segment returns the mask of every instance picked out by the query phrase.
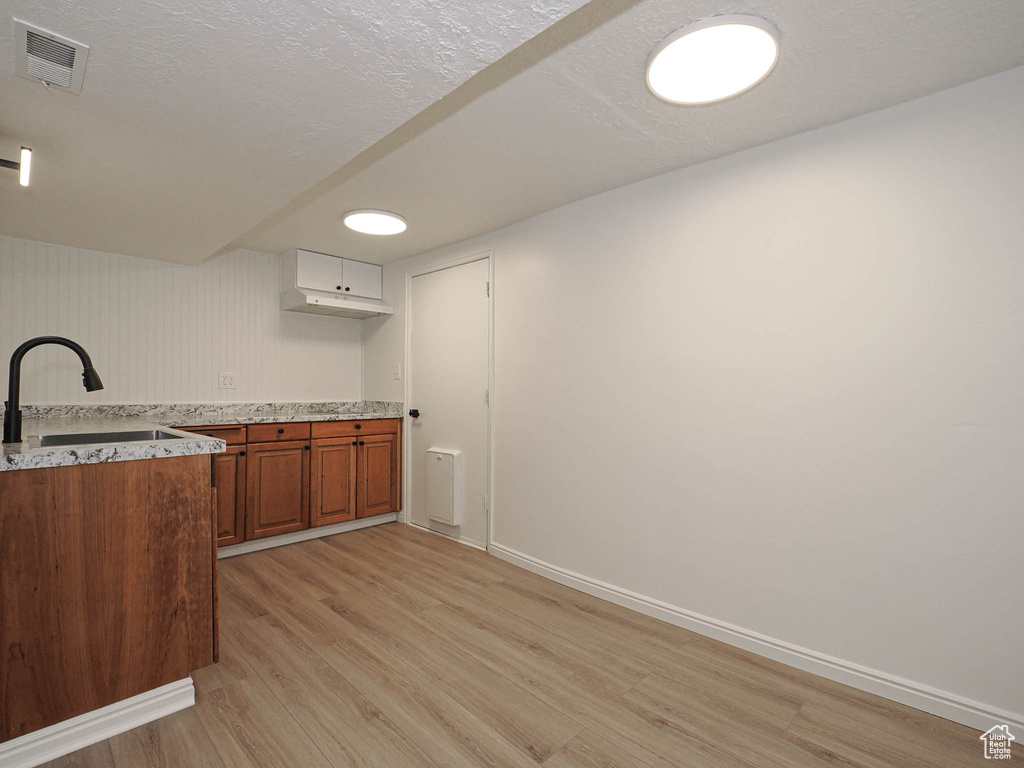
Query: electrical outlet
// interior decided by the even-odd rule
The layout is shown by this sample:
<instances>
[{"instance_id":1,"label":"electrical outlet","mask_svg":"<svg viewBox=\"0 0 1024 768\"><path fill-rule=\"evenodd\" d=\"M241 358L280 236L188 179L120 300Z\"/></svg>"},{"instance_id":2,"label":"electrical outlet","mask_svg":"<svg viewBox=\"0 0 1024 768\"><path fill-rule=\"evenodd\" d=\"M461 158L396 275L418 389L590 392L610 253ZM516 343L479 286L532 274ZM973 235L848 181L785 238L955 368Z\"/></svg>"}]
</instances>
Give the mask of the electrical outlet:
<instances>
[{"instance_id":1,"label":"electrical outlet","mask_svg":"<svg viewBox=\"0 0 1024 768\"><path fill-rule=\"evenodd\" d=\"M237 389L237 373L219 373L218 388L220 389Z\"/></svg>"},{"instance_id":2,"label":"electrical outlet","mask_svg":"<svg viewBox=\"0 0 1024 768\"><path fill-rule=\"evenodd\" d=\"M395 364L393 368L393 380L401 380L402 376L401 369L402 368L401 364Z\"/></svg>"}]
</instances>

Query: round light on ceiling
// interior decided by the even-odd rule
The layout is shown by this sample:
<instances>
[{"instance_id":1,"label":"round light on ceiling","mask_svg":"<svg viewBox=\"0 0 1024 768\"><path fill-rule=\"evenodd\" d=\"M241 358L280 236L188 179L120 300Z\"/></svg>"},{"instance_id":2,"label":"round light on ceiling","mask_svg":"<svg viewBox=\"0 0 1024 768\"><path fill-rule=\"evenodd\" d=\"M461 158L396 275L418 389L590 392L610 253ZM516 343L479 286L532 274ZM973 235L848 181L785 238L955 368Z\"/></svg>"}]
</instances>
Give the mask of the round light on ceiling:
<instances>
[{"instance_id":1,"label":"round light on ceiling","mask_svg":"<svg viewBox=\"0 0 1024 768\"><path fill-rule=\"evenodd\" d=\"M685 105L697 105L717 102L745 92L763 80L774 68L779 56L778 32L770 23L757 17L742 15L724 15L701 20L685 27L665 39L653 53L647 67L647 85L653 94L670 103Z\"/></svg>"},{"instance_id":2,"label":"round light on ceiling","mask_svg":"<svg viewBox=\"0 0 1024 768\"><path fill-rule=\"evenodd\" d=\"M347 212L343 218L343 222L348 228L361 233L373 235L394 235L404 232L407 228L407 223L405 219L397 214L382 210L370 209L360 209Z\"/></svg>"}]
</instances>

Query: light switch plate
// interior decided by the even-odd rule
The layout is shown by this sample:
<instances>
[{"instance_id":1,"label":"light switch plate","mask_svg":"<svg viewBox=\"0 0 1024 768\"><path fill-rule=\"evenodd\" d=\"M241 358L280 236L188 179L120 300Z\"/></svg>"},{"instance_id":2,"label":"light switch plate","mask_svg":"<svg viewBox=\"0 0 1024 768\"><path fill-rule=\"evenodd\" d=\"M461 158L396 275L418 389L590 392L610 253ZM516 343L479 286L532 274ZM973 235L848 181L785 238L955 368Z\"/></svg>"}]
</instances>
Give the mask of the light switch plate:
<instances>
[{"instance_id":1,"label":"light switch plate","mask_svg":"<svg viewBox=\"0 0 1024 768\"><path fill-rule=\"evenodd\" d=\"M218 388L221 389L237 389L237 373L219 373Z\"/></svg>"},{"instance_id":2,"label":"light switch plate","mask_svg":"<svg viewBox=\"0 0 1024 768\"><path fill-rule=\"evenodd\" d=\"M393 368L393 380L401 380L402 377L401 370L402 367L401 364L395 364Z\"/></svg>"}]
</instances>

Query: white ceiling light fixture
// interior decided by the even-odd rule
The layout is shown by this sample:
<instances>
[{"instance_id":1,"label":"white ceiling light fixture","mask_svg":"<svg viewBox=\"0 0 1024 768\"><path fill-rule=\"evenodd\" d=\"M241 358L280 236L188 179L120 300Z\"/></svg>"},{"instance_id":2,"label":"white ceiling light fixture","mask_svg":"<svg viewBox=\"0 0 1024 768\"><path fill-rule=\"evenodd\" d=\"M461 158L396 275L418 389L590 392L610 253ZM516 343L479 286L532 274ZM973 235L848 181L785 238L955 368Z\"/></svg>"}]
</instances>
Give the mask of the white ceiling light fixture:
<instances>
[{"instance_id":1,"label":"white ceiling light fixture","mask_svg":"<svg viewBox=\"0 0 1024 768\"><path fill-rule=\"evenodd\" d=\"M20 162L0 159L0 167L8 168L19 171L19 178L21 186L29 186L30 180L32 149L23 146L21 149Z\"/></svg>"},{"instance_id":2,"label":"white ceiling light fixture","mask_svg":"<svg viewBox=\"0 0 1024 768\"><path fill-rule=\"evenodd\" d=\"M668 37L656 48L649 61L647 69L647 86L655 96L670 103L682 105L698 105L714 103L748 91L767 77L774 68L779 58L778 30L764 19L746 15L724 15L704 19L686 26Z\"/></svg>"},{"instance_id":3,"label":"white ceiling light fixture","mask_svg":"<svg viewBox=\"0 0 1024 768\"><path fill-rule=\"evenodd\" d=\"M401 216L391 212L375 209L357 209L346 213L343 218L344 225L355 231L366 234L383 236L399 234L407 230L407 221Z\"/></svg>"}]
</instances>

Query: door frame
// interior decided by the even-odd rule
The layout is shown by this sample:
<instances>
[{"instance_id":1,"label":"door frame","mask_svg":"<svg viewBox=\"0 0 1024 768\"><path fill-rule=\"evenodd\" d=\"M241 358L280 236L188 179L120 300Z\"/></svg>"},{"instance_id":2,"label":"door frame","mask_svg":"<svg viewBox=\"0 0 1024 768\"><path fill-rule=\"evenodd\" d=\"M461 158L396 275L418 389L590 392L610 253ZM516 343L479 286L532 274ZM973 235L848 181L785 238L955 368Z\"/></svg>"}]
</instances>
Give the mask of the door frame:
<instances>
[{"instance_id":1,"label":"door frame","mask_svg":"<svg viewBox=\"0 0 1024 768\"><path fill-rule=\"evenodd\" d=\"M411 405L412 361L412 278L483 260L488 262L489 293L488 298L488 388L486 482L487 494L485 506L486 521L485 550L490 550L492 543L492 525L494 500L494 471L495 441L494 418L496 401L494 387L494 311L495 289L495 254L492 248L426 266L418 267L405 272L405 350L404 359L405 373L404 382L403 447L403 487L406 491L403 497L402 521L410 525L415 525L404 507L409 505L412 494L412 440L411 417L407 415ZM477 547L474 543L458 539L460 543ZM432 533L443 535L429 529L417 527Z\"/></svg>"}]
</instances>

